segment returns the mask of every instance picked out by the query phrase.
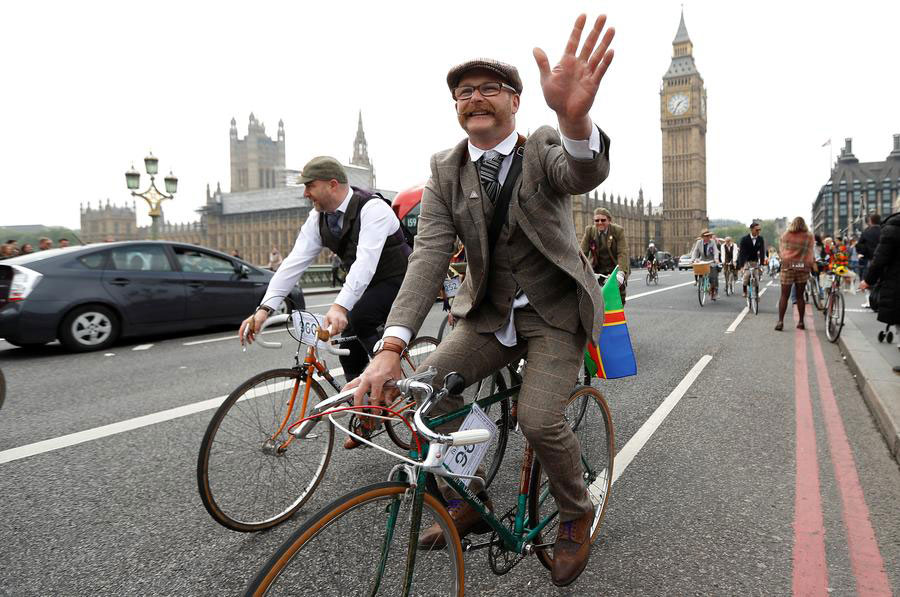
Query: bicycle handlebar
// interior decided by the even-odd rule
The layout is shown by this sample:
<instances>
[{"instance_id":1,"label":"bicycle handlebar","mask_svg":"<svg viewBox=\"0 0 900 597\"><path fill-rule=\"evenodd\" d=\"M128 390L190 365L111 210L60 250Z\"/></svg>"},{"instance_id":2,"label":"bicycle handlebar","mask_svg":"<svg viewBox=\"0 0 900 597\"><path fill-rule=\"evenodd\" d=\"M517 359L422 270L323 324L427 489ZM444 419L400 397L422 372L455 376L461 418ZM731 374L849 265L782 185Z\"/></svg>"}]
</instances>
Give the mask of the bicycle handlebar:
<instances>
[{"instance_id":1,"label":"bicycle handlebar","mask_svg":"<svg viewBox=\"0 0 900 597\"><path fill-rule=\"evenodd\" d=\"M268 317L264 322L257 333L257 343L262 347L272 349L279 349L283 346L282 342L270 342L265 340L261 337L263 332L269 327L287 322L291 319L291 314L280 314ZM349 349L338 348L330 340L330 333L325 330L316 333L321 341L318 344L330 353L339 356L345 356L350 354ZM245 329L244 339L246 340L247 330Z\"/></svg>"}]
</instances>

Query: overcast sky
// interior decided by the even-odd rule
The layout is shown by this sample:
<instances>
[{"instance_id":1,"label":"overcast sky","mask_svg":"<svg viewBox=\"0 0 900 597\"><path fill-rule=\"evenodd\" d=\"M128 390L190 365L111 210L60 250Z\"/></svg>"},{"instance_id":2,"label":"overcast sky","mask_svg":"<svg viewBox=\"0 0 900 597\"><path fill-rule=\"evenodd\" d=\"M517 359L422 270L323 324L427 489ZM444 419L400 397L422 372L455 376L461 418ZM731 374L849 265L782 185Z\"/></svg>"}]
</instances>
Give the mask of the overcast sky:
<instances>
[{"instance_id":1,"label":"overcast sky","mask_svg":"<svg viewBox=\"0 0 900 597\"><path fill-rule=\"evenodd\" d=\"M379 187L400 190L427 178L430 155L462 139L444 79L449 66L475 56L491 56L518 65L525 85L517 125L522 133L556 121L543 101L531 48L541 46L556 63L576 14L606 12L616 29L615 60L602 83L591 116L611 137L611 174L600 190L636 198L639 187L654 204L661 200L660 82L669 65L681 8L678 1L433 3L429 2L331 2L8 2L0 26L2 140L0 144L0 225L38 224L79 227L79 202L131 202L123 175L132 162L143 172L142 158L150 148L160 159L161 172L173 169L179 180L177 199L164 205L169 221L192 221L205 199L205 184L230 186L228 132L233 115L243 138L252 111L274 138L279 118L285 121L288 168L298 168L315 154L349 160L360 108ZM892 133L900 133L900 81L896 69L900 2L732 2L692 0L684 3L685 21L708 93L707 174L709 217L740 218L805 215L829 172L829 137L836 157L845 137L852 137L854 152L861 161L881 161L891 151ZM146 205L138 205L140 224L149 222Z\"/></svg>"}]
</instances>

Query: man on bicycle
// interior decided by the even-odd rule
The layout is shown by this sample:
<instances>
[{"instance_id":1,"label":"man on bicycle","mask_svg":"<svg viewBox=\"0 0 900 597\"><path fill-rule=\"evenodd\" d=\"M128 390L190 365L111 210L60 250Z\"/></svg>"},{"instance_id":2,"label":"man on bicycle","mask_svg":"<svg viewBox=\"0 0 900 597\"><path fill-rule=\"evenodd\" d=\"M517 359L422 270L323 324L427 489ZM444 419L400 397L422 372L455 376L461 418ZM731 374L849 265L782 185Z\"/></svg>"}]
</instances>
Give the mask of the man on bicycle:
<instances>
[{"instance_id":1,"label":"man on bicycle","mask_svg":"<svg viewBox=\"0 0 900 597\"><path fill-rule=\"evenodd\" d=\"M312 202L314 208L303 225L292 250L271 279L261 304L254 313L242 322L239 333L241 341L251 342L267 317L276 310L306 269L325 247L334 252L347 272L343 287L324 317L324 326L336 334L356 335L359 341L347 343L350 354L340 357L346 379L351 380L359 376L369 361L369 356L379 338L379 327L383 325L405 275L410 248L405 239L397 217L385 200L369 192L349 185L347 175L340 163L332 157L321 156L312 159L303 169L299 181L305 185L304 196ZM358 445L351 437L344 445L349 449Z\"/></svg>"},{"instance_id":2,"label":"man on bicycle","mask_svg":"<svg viewBox=\"0 0 900 597\"><path fill-rule=\"evenodd\" d=\"M619 270L617 275L620 295L624 306L626 299L627 276L630 272L630 263L624 227L612 223L611 213L605 208L599 207L594 210L593 223L586 226L581 242L581 250L589 259L595 273L607 276L618 266Z\"/></svg>"},{"instance_id":3,"label":"man on bicycle","mask_svg":"<svg viewBox=\"0 0 900 597\"><path fill-rule=\"evenodd\" d=\"M645 262L650 268L653 273L655 273L658 271L657 250L655 244L651 241L648 245L647 251L645 257Z\"/></svg>"},{"instance_id":4,"label":"man on bicycle","mask_svg":"<svg viewBox=\"0 0 900 597\"><path fill-rule=\"evenodd\" d=\"M709 274L710 284L710 298L715 301L717 297L718 281L718 273L719 251L718 246L711 232L708 229L701 232L701 237L695 244L692 250L691 257L694 262L702 261L706 261L710 262L710 270Z\"/></svg>"},{"instance_id":5,"label":"man on bicycle","mask_svg":"<svg viewBox=\"0 0 900 597\"><path fill-rule=\"evenodd\" d=\"M615 31L610 28L600 40L606 16L599 17L576 56L586 17L578 17L561 62L552 70L543 50L534 50L545 100L558 116L559 132L545 125L527 139L516 133L516 116L523 84L516 67L491 59L475 59L451 68L446 78L459 122L468 136L454 147L431 157L431 177L424 191L418 234L408 273L388 319L388 327L372 362L359 380L355 400L360 405L368 391L374 404L384 404L384 382L400 377L399 354L429 312L446 271L457 235L465 243L468 259L467 279L452 305L458 326L422 364L437 368L437 386L449 371L458 371L470 383L484 378L527 353L528 362L518 400L518 423L548 475L551 490L559 507L560 523L554 549L552 583L562 586L573 582L586 566L590 550L590 528L594 510L582 477L579 442L563 415L564 406L583 364L583 353L588 337L596 338L602 326L603 303L600 286L581 252L572 227L571 196L593 189L609 175L609 139L587 115L614 53L608 48ZM486 531L476 510L444 488L450 511L460 535ZM462 396L452 396L437 404L436 413L462 407ZM423 531L421 545L432 545L443 533L434 527ZM474 479L469 488L491 507L481 483ZM460 422L439 429L451 432Z\"/></svg>"},{"instance_id":6,"label":"man on bicycle","mask_svg":"<svg viewBox=\"0 0 900 597\"><path fill-rule=\"evenodd\" d=\"M748 264L755 266L765 265L767 263L765 242L763 238L760 234L760 224L757 222L753 222L750 227L750 233L741 238L738 249L738 261L737 265L738 269L742 269ZM749 269L745 269L743 276L743 295L746 299L748 286L751 274Z\"/></svg>"},{"instance_id":7,"label":"man on bicycle","mask_svg":"<svg viewBox=\"0 0 900 597\"><path fill-rule=\"evenodd\" d=\"M723 270L726 274L735 275L737 258L736 246L730 236L727 236L720 248L720 254Z\"/></svg>"}]
</instances>

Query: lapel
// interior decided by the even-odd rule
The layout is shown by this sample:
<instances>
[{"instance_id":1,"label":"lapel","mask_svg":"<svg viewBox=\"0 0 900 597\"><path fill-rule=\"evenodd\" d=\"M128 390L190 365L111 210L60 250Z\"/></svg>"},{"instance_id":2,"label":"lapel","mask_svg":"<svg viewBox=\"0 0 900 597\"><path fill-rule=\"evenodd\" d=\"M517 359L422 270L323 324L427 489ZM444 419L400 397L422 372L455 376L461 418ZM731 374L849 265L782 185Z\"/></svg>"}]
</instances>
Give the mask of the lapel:
<instances>
[{"instance_id":1,"label":"lapel","mask_svg":"<svg viewBox=\"0 0 900 597\"><path fill-rule=\"evenodd\" d=\"M481 188L476 167L470 159L466 150L459 173L460 187L462 194L462 199L465 203L476 229L478 243L478 247L467 246L467 251L476 251L481 255L483 264L489 263L487 231L487 226L485 220Z\"/></svg>"}]
</instances>

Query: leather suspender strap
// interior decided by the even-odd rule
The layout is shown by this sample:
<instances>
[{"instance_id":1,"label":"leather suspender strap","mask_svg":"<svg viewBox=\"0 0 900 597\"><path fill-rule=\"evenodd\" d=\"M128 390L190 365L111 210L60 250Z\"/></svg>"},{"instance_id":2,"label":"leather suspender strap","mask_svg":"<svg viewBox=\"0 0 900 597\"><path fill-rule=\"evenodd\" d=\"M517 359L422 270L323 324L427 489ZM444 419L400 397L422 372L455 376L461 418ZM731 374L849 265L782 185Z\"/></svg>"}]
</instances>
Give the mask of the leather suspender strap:
<instances>
[{"instance_id":1,"label":"leather suspender strap","mask_svg":"<svg viewBox=\"0 0 900 597\"><path fill-rule=\"evenodd\" d=\"M519 134L518 141L514 150L513 159L498 198L488 230L488 239L489 255L492 254L503 227L507 220L509 205L513 189L522 170L522 163L523 159L525 138Z\"/></svg>"}]
</instances>

